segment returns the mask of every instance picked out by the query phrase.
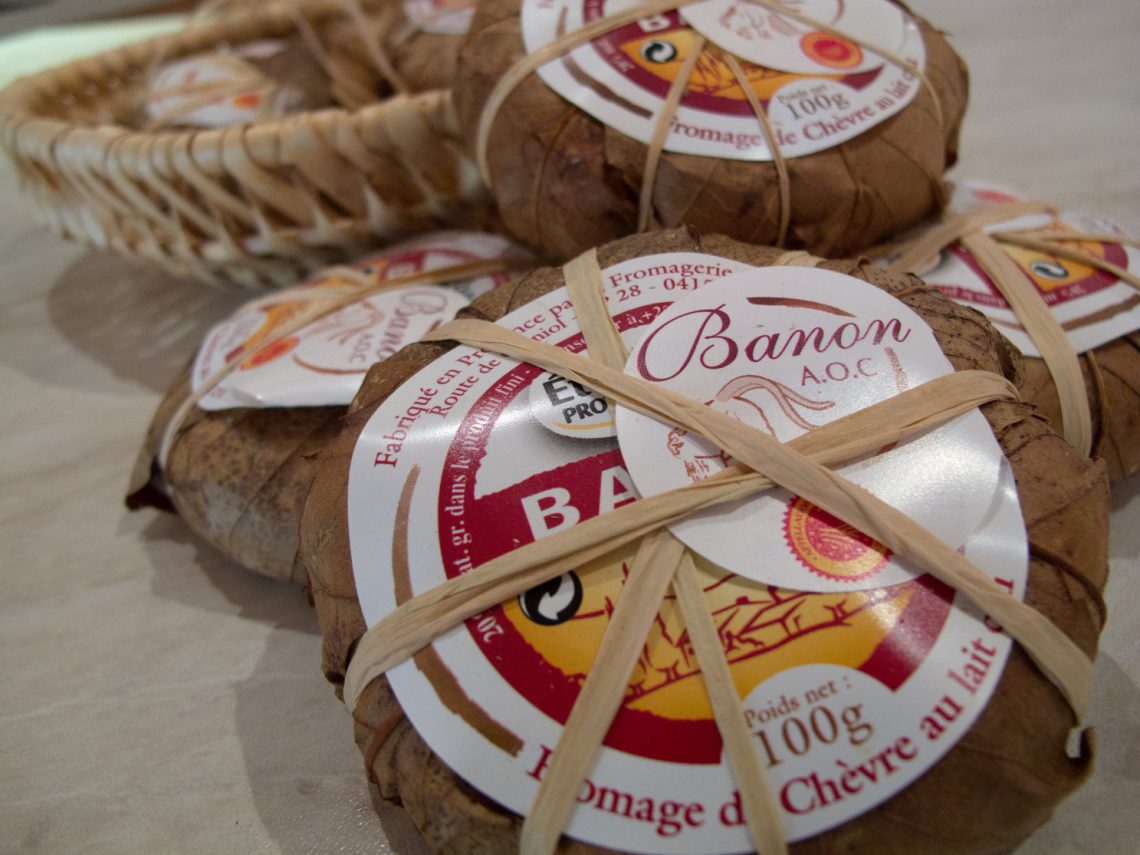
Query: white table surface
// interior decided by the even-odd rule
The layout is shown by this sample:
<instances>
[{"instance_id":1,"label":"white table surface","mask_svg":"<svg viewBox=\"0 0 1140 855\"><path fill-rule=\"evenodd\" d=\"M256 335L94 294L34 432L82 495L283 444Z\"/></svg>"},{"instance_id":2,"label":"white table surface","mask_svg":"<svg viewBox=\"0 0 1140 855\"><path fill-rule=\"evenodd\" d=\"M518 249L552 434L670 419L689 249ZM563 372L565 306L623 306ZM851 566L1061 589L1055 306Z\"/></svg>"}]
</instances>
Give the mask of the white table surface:
<instances>
[{"instance_id":1,"label":"white table surface","mask_svg":"<svg viewBox=\"0 0 1140 855\"><path fill-rule=\"evenodd\" d=\"M419 852L422 844L400 810L374 815L348 716L320 674L316 619L299 588L254 577L217 556L172 516L124 511L121 500L135 450L160 395L210 323L236 305L232 296L140 270L117 258L65 244L29 221L8 165L0 166L0 571L0 852ZM1140 231L1140 64L1134 40L1140 31L1140 4L1133 0L1078 4L1056 0L921 2L910 4L946 29L972 69L973 93L956 176L995 179L1042 198L1111 214ZM1140 536L1140 477L1113 489L1112 577L1108 589L1110 616L1097 666L1091 719L1099 734L1100 760L1092 779L1019 851L1041 855L1063 852L1131 853L1140 850Z\"/></svg>"}]
</instances>

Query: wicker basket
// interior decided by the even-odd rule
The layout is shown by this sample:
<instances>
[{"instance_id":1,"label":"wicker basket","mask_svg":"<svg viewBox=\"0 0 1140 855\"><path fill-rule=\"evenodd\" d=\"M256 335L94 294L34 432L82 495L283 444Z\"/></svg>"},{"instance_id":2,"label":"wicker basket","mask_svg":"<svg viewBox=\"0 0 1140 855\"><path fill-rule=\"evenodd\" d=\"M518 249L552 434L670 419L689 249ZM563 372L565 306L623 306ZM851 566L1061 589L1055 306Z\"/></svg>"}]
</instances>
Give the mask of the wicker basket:
<instances>
[{"instance_id":1,"label":"wicker basket","mask_svg":"<svg viewBox=\"0 0 1140 855\"><path fill-rule=\"evenodd\" d=\"M206 281L262 288L295 282L300 276L394 237L440 225L485 226L492 216L476 169L462 152L448 90L398 95L353 109L330 109L219 130L138 131L123 125L136 110L143 81L158 62L260 38L293 34L301 14L314 35L345 14L345 0L316 0L305 3L259 5L173 35L156 38L20 80L0 93L0 138L41 218L60 235Z\"/></svg>"}]
</instances>

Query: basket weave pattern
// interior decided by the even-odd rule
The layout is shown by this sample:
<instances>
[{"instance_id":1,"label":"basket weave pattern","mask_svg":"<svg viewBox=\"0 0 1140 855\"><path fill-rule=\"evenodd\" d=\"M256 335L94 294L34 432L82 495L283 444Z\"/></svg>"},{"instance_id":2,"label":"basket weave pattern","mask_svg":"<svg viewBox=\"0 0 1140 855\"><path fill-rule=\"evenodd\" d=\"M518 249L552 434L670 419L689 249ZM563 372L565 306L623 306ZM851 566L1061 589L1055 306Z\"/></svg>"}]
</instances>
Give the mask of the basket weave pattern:
<instances>
[{"instance_id":1,"label":"basket weave pattern","mask_svg":"<svg viewBox=\"0 0 1140 855\"><path fill-rule=\"evenodd\" d=\"M346 258L379 241L441 225L479 225L487 218L485 193L475 168L462 152L448 90L396 96L354 110L330 109L225 129L140 132L124 125L137 109L142 83L157 62L214 49L217 45L292 34L299 9L316 32L342 12L341 0L320 0L292 8L282 4L262 6L202 26L136 44L18 81L0 94L0 139L45 224L62 236L150 262L178 275L257 288L288 284L312 270Z\"/></svg>"}]
</instances>

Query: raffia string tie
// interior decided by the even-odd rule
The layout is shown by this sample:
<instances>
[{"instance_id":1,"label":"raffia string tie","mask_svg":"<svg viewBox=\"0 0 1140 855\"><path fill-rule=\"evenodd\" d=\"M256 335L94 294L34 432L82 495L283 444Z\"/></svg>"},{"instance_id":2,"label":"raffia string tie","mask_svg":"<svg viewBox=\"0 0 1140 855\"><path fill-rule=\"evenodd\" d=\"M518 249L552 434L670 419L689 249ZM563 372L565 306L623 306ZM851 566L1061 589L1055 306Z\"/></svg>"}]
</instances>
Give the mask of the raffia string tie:
<instances>
[{"instance_id":1,"label":"raffia string tie","mask_svg":"<svg viewBox=\"0 0 1140 855\"><path fill-rule=\"evenodd\" d=\"M492 323L480 321L454 321L431 332L424 341L453 340L533 364L580 383L646 415L689 430L708 439L745 466L834 515L967 596L1002 625L1065 696L1078 718L1083 718L1092 663L1067 637L1034 609L1014 599L957 552L906 516L876 497L767 434L682 395L553 346L539 343ZM926 400L933 413L945 404L940 400ZM1016 394L1004 379L1000 378L1014 399Z\"/></svg>"},{"instance_id":2,"label":"raffia string tie","mask_svg":"<svg viewBox=\"0 0 1140 855\"><path fill-rule=\"evenodd\" d=\"M530 588L637 539L649 532L720 504L741 501L773 486L771 479L734 464L706 480L638 501L511 551L404 603L363 635L346 678L345 695L354 703L369 681L413 655L439 635L477 613L508 600ZM870 407L824 425L787 443L813 461L838 466L940 425L965 412L990 401L1016 399L1016 393L1005 379L988 372L965 371L939 378ZM931 399L941 402L941 407L932 410Z\"/></svg>"},{"instance_id":3,"label":"raffia string tie","mask_svg":"<svg viewBox=\"0 0 1140 855\"><path fill-rule=\"evenodd\" d=\"M733 766L753 843L765 853L787 849L779 815L747 732L740 732L743 719L719 641L695 610L705 610L683 549L663 528L697 510L739 499L778 484L829 511L958 590L1004 626L1068 701L1078 721L1083 721L1092 671L1091 662L1059 629L1032 608L1012 598L970 562L900 512L819 464L835 465L883 447L888 436L904 437L944 422L986 401L1017 399L1007 380L987 372L960 372L939 379L805 434L786 445L698 402L622 372L616 363L625 353L606 340L617 337L587 316L605 313L597 258L591 251L563 268L591 351L578 355L534 341L497 325L480 321L452 321L424 340L453 340L541 366L664 422L684 427L709 439L740 462L705 481L633 503L502 555L403 603L363 635L346 672L345 701L354 708L367 684L470 616L634 540L644 537L619 606L629 618L612 623L566 727L539 795L523 829L523 852L551 852L573 808L573 797L618 707L632 666L628 651L643 644L647 623L659 608L662 586L672 583L694 642L718 726L727 745L748 748Z\"/></svg>"},{"instance_id":4,"label":"raffia string tie","mask_svg":"<svg viewBox=\"0 0 1140 855\"><path fill-rule=\"evenodd\" d=\"M779 218L776 245L782 247L786 241L791 215L790 181L787 164L776 135L762 105L737 58L731 53L721 50L719 54L743 91L758 122L763 136L771 154L777 174L779 195ZM647 223L642 226L643 230L649 228ZM650 187L650 202L652 191Z\"/></svg>"},{"instance_id":5,"label":"raffia string tie","mask_svg":"<svg viewBox=\"0 0 1140 855\"><path fill-rule=\"evenodd\" d=\"M689 47L689 54L681 66L667 93L665 100L655 122L653 132L647 149L639 198L638 232L648 231L652 221L652 200L658 166L671 125L682 98L686 91L693 71L707 42L703 36L697 35Z\"/></svg>"},{"instance_id":6,"label":"raffia string tie","mask_svg":"<svg viewBox=\"0 0 1140 855\"><path fill-rule=\"evenodd\" d=\"M1066 332L1040 296L1032 283L998 244L981 230L963 236L960 243L977 261L994 283L1040 352L1057 389L1061 405L1062 435L1083 455L1088 456L1092 447L1092 419L1078 356Z\"/></svg>"},{"instance_id":7,"label":"raffia string tie","mask_svg":"<svg viewBox=\"0 0 1140 855\"><path fill-rule=\"evenodd\" d=\"M1079 358L1066 332L1032 282L1010 257L1003 245L1020 246L1099 269L1140 290L1140 277L1071 243L1090 242L1113 242L1135 246L1137 242L1119 235L1053 231L1036 229L987 232L987 226L1028 214L1049 214L1056 208L1046 203L1032 201L999 205L973 212L947 216L940 224L905 247L899 257L887 267L891 272L914 272L956 241L969 251L1004 298L1040 353L1057 390L1061 408L1061 431L1067 441L1083 454L1088 455L1092 449L1092 418Z\"/></svg>"},{"instance_id":8,"label":"raffia string tie","mask_svg":"<svg viewBox=\"0 0 1140 855\"><path fill-rule=\"evenodd\" d=\"M639 20L686 7L702 0L645 0L626 9L599 18L571 32L562 34L549 43L522 57L504 73L492 90L481 112L476 132L476 162L485 183L489 186L493 183L487 158L490 134L500 109L516 88L532 73L596 38ZM658 165L668 133L685 92L692 71L705 47L706 40L698 34L690 47L691 52L680 69L656 118L647 151L639 197L638 232L648 231L652 227L653 196ZM728 51L717 50L735 77L756 117L777 173L780 204L777 246L785 242L791 214L790 183L786 162L769 121L737 58ZM936 91L923 71L898 54L830 26L822 21L790 9L779 0L745 0L775 14L854 44L915 76L931 96L936 120L940 127L944 125L944 113Z\"/></svg>"},{"instance_id":9,"label":"raffia string tie","mask_svg":"<svg viewBox=\"0 0 1140 855\"><path fill-rule=\"evenodd\" d=\"M306 326L369 296L389 290L414 285L440 284L507 272L518 267L520 261L511 257L502 257L446 266L432 271L379 280L350 266L334 266L323 272L324 277L346 280L343 284L325 286L303 285L273 293L243 305L242 310L255 310L288 303L301 303L298 312L279 326L258 345L259 349L274 345ZM158 464L165 469L172 445L190 414L200 401L237 370L251 352L243 349L233 355L183 400L170 419L164 432L157 456Z\"/></svg>"},{"instance_id":10,"label":"raffia string tie","mask_svg":"<svg viewBox=\"0 0 1140 855\"><path fill-rule=\"evenodd\" d=\"M1064 244L1075 242L1105 242L1136 247L1140 246L1140 242L1124 239L1119 236L1085 233L1067 235L1063 233L1021 233L1013 231L1010 232L996 232L989 236L996 242L1017 245L1078 263L1092 266L1112 275L1140 290L1140 277L1125 268L1098 257L1078 247L1069 247Z\"/></svg>"},{"instance_id":11,"label":"raffia string tie","mask_svg":"<svg viewBox=\"0 0 1140 855\"><path fill-rule=\"evenodd\" d=\"M749 833L758 850L775 855L786 853L786 841L779 810L757 752L751 748L751 737L717 632L705 605L691 559L682 543L665 529L658 529L640 542L628 580L619 597L611 621L595 660L599 666L590 670L560 734L548 771L541 782L520 834L520 850L525 853L552 853L574 809L576 796L623 701L627 686L668 587L672 586L690 634L718 726L726 745ZM620 372L629 354L606 307L602 274L595 250L589 250L564 266L564 279L592 360ZM807 253L791 253L798 258Z\"/></svg>"}]
</instances>

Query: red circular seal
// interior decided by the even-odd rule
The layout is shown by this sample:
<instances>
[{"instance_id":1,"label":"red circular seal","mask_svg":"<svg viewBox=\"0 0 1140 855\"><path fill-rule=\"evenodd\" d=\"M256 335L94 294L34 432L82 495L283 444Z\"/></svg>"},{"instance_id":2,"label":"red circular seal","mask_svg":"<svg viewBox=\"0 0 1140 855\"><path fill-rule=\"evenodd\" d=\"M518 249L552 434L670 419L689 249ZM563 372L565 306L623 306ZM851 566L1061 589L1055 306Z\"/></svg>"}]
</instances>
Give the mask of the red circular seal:
<instances>
[{"instance_id":1,"label":"red circular seal","mask_svg":"<svg viewBox=\"0 0 1140 855\"><path fill-rule=\"evenodd\" d=\"M839 70L847 70L859 66L863 60L863 54L858 45L828 33L816 31L803 36L800 43L804 55L823 66Z\"/></svg>"},{"instance_id":2,"label":"red circular seal","mask_svg":"<svg viewBox=\"0 0 1140 855\"><path fill-rule=\"evenodd\" d=\"M885 566L891 555L891 550L807 500L797 496L789 505L784 517L785 540L798 561L815 574L831 579L853 581L868 578Z\"/></svg>"}]
</instances>

